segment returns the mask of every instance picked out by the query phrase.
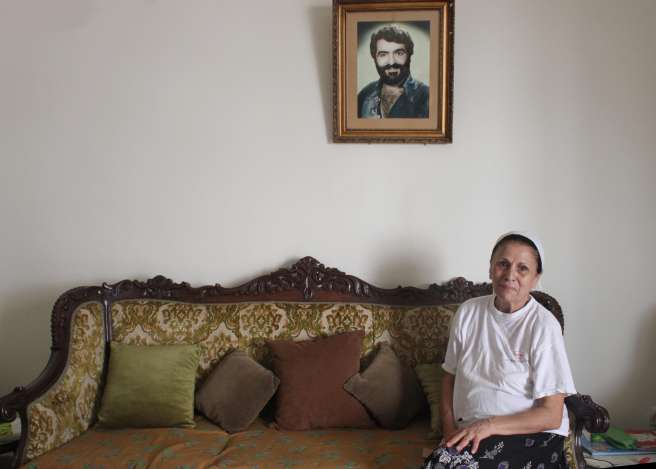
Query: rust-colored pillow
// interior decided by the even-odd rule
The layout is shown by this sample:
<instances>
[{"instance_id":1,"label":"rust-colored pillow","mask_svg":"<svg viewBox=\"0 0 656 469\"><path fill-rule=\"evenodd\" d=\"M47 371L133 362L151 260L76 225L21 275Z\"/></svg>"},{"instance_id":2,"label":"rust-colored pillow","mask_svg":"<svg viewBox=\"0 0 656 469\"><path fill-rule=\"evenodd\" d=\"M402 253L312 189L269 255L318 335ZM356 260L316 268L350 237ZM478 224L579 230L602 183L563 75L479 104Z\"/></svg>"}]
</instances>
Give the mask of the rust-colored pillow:
<instances>
[{"instance_id":1,"label":"rust-colored pillow","mask_svg":"<svg viewBox=\"0 0 656 469\"><path fill-rule=\"evenodd\" d=\"M306 341L281 340L268 342L273 356L274 373L281 380L276 397L276 422L282 428L288 430L304 430L318 428L348 427L353 428L365 428L375 426L360 402L343 389L344 383L359 370L362 341L364 337L364 331L355 331Z\"/></svg>"}]
</instances>

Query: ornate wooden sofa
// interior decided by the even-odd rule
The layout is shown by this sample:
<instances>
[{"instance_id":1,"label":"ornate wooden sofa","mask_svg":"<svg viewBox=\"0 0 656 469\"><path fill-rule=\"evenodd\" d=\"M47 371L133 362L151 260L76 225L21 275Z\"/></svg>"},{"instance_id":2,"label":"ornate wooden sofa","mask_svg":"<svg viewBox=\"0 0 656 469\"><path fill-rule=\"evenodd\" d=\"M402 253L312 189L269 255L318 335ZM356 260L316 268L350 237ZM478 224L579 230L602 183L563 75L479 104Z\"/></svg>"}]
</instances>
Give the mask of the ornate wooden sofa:
<instances>
[{"instance_id":1,"label":"ornate wooden sofa","mask_svg":"<svg viewBox=\"0 0 656 469\"><path fill-rule=\"evenodd\" d=\"M257 278L238 287L225 288L218 284L196 288L158 276L145 282L127 280L103 286L74 288L63 294L55 304L52 315L52 352L46 368L34 382L0 398L0 422L20 418L23 431L16 445L12 467L48 468L53 467L370 467L419 468L423 450L436 444L427 438L428 420L420 418L404 430L342 429L286 433L259 420L247 431L229 435L200 417L195 429L146 429L104 430L94 427L107 366L110 341L137 344L199 343L201 347L200 380L230 349L241 348L266 366L270 358L264 341L274 338L302 339L357 329L365 329L363 356L379 342L388 340L401 359L410 365L441 362L447 342L450 319L461 301L492 292L490 284L474 284L461 278L427 288L401 287L384 290L333 268L328 268L309 256L291 266ZM566 450L569 466L585 467L580 444L581 431L604 432L609 423L608 413L585 395L575 395L565 400L571 416L572 432ZM563 312L554 298L537 291L533 295L554 314L564 328Z\"/></svg>"}]
</instances>

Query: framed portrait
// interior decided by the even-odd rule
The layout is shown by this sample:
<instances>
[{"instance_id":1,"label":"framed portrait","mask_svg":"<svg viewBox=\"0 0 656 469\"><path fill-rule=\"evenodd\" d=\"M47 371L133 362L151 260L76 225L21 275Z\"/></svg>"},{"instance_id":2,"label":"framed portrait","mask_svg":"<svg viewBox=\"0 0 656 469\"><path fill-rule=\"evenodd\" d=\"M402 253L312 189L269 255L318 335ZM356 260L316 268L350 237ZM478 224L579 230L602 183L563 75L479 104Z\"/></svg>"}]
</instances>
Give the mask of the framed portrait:
<instances>
[{"instance_id":1,"label":"framed portrait","mask_svg":"<svg viewBox=\"0 0 656 469\"><path fill-rule=\"evenodd\" d=\"M333 138L335 142L372 143L452 143L453 79L454 1L333 0Z\"/></svg>"}]
</instances>

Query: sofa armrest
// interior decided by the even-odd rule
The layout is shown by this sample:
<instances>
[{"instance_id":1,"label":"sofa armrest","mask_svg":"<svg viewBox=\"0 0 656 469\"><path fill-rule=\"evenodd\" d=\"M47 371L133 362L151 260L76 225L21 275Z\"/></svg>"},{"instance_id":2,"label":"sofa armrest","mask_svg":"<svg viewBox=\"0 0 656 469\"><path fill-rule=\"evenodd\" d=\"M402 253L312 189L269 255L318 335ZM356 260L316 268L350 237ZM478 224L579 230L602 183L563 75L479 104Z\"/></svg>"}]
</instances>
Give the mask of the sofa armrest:
<instances>
[{"instance_id":1,"label":"sofa armrest","mask_svg":"<svg viewBox=\"0 0 656 469\"><path fill-rule=\"evenodd\" d=\"M16 467L36 457L69 441L87 429L94 420L100 390L105 357L105 324L102 302L90 300L87 294L78 301L70 301L76 298L73 291L61 296L54 308L52 319L53 342L50 358L43 372L30 385L16 387L11 393L0 398L0 421L10 421L19 416L21 423L21 433L12 467Z\"/></svg>"},{"instance_id":2,"label":"sofa armrest","mask_svg":"<svg viewBox=\"0 0 656 469\"><path fill-rule=\"evenodd\" d=\"M610 422L609 414L607 410L593 401L589 395L575 394L566 398L565 401L570 417L570 422L571 436L574 441L574 453L578 469L585 469L586 467L581 441L581 437L583 428L591 433L602 433L608 430Z\"/></svg>"}]
</instances>

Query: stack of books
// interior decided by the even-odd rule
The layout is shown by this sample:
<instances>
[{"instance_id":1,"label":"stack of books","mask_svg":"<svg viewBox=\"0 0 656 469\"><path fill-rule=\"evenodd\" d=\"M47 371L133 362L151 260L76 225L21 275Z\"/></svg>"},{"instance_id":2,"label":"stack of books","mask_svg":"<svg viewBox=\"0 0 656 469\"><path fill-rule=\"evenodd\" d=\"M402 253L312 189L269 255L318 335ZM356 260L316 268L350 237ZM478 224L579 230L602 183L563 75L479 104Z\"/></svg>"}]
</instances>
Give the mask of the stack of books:
<instances>
[{"instance_id":1,"label":"stack of books","mask_svg":"<svg viewBox=\"0 0 656 469\"><path fill-rule=\"evenodd\" d=\"M593 457L621 456L626 455L652 455L656 456L656 431L652 430L642 430L632 429L622 430L614 429L611 435L603 434L591 436L588 432L583 432L582 439L582 443L583 449ZM613 438L619 435L619 439Z\"/></svg>"}]
</instances>

